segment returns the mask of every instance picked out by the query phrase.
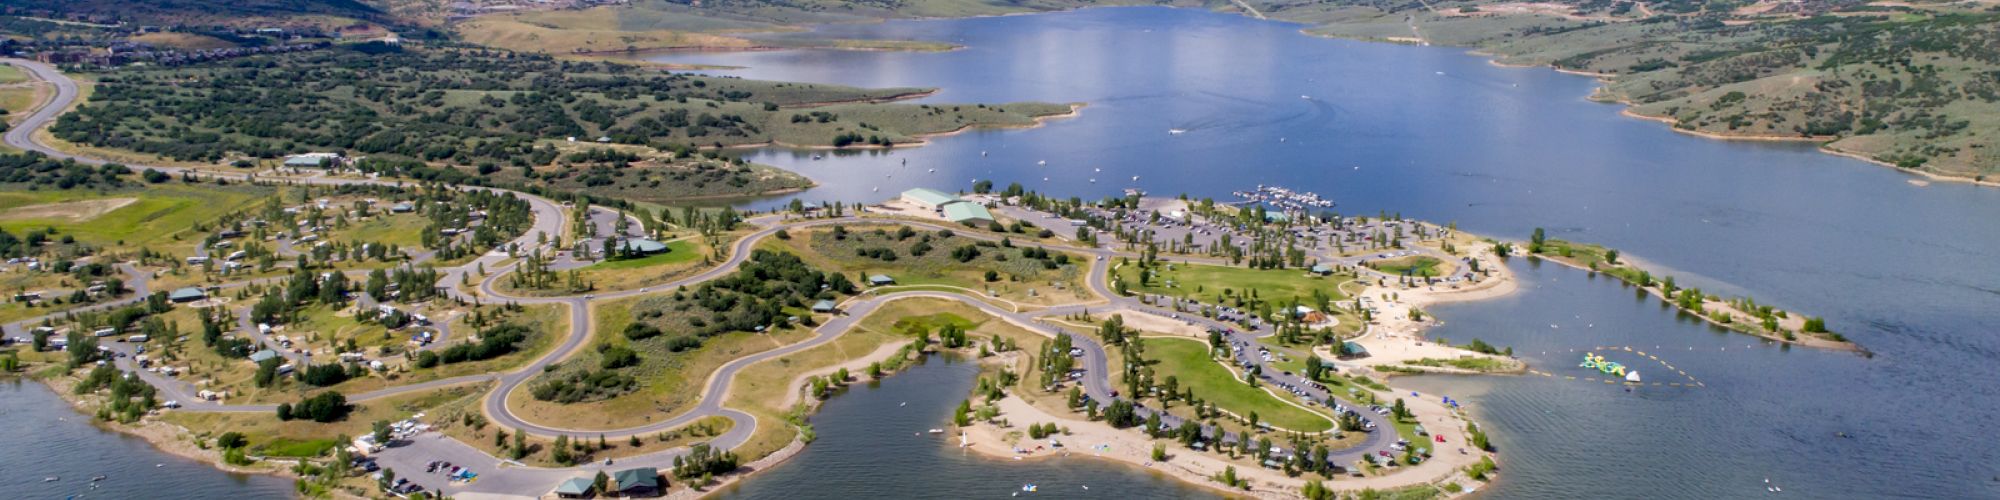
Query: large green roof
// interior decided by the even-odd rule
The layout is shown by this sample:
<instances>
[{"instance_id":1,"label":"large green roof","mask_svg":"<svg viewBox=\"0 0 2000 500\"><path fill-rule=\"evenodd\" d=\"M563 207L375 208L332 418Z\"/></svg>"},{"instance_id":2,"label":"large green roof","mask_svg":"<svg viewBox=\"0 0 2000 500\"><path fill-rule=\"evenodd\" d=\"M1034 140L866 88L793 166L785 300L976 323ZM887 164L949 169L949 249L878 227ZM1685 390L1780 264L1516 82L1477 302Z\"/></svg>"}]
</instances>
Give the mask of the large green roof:
<instances>
[{"instance_id":1,"label":"large green roof","mask_svg":"<svg viewBox=\"0 0 2000 500\"><path fill-rule=\"evenodd\" d=\"M556 494L581 495L588 493L593 486L592 480L587 478L577 477L565 480L554 490Z\"/></svg>"},{"instance_id":2,"label":"large green roof","mask_svg":"<svg viewBox=\"0 0 2000 500\"><path fill-rule=\"evenodd\" d=\"M966 202L944 205L943 215L946 219L955 222L965 222L971 220L983 220L990 221L994 219L988 208L978 204Z\"/></svg>"},{"instance_id":3,"label":"large green roof","mask_svg":"<svg viewBox=\"0 0 2000 500\"><path fill-rule=\"evenodd\" d=\"M622 491L641 486L655 489L659 489L658 474L657 468L647 467L619 470L611 475L618 489Z\"/></svg>"},{"instance_id":4,"label":"large green roof","mask_svg":"<svg viewBox=\"0 0 2000 500\"><path fill-rule=\"evenodd\" d=\"M904 192L903 196L934 206L940 206L960 201L956 196L937 190L925 188L914 188Z\"/></svg>"}]
</instances>

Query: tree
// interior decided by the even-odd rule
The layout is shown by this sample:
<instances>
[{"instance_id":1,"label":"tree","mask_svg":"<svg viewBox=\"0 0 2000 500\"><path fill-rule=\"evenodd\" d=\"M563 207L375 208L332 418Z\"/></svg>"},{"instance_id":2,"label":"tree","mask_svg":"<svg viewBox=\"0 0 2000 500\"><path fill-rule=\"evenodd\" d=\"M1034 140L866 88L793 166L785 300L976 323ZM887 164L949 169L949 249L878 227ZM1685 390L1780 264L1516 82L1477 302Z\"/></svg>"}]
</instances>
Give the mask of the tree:
<instances>
[{"instance_id":1,"label":"tree","mask_svg":"<svg viewBox=\"0 0 2000 500\"><path fill-rule=\"evenodd\" d=\"M338 421L346 416L351 410L343 394L336 391L326 391L306 399L291 408L291 412L295 418L303 418L323 423Z\"/></svg>"},{"instance_id":2,"label":"tree","mask_svg":"<svg viewBox=\"0 0 2000 500\"><path fill-rule=\"evenodd\" d=\"M96 337L74 332L69 335L66 351L69 357L69 363L71 368L84 366L96 360L100 354Z\"/></svg>"},{"instance_id":3,"label":"tree","mask_svg":"<svg viewBox=\"0 0 2000 500\"><path fill-rule=\"evenodd\" d=\"M392 429L389 421L385 420L378 420L373 423L372 435L376 443L386 445L389 441L392 435Z\"/></svg>"},{"instance_id":4,"label":"tree","mask_svg":"<svg viewBox=\"0 0 2000 500\"><path fill-rule=\"evenodd\" d=\"M254 382L257 387L268 387L275 383L277 374L277 368L282 364L279 357L273 356L273 357L259 361L257 369L254 376Z\"/></svg>"},{"instance_id":5,"label":"tree","mask_svg":"<svg viewBox=\"0 0 2000 500\"><path fill-rule=\"evenodd\" d=\"M1151 456L1153 461L1160 462L1166 461L1167 457L1164 445L1160 443L1155 443L1152 449Z\"/></svg>"},{"instance_id":6,"label":"tree","mask_svg":"<svg viewBox=\"0 0 2000 500\"><path fill-rule=\"evenodd\" d=\"M218 447L226 450L230 449L241 448L249 443L242 433L233 431L229 431L224 433L217 438L216 443Z\"/></svg>"},{"instance_id":7,"label":"tree","mask_svg":"<svg viewBox=\"0 0 2000 500\"><path fill-rule=\"evenodd\" d=\"M1130 400L1116 399L1103 410L1103 417L1106 422L1116 428L1128 428L1140 424L1134 404Z\"/></svg>"}]
</instances>

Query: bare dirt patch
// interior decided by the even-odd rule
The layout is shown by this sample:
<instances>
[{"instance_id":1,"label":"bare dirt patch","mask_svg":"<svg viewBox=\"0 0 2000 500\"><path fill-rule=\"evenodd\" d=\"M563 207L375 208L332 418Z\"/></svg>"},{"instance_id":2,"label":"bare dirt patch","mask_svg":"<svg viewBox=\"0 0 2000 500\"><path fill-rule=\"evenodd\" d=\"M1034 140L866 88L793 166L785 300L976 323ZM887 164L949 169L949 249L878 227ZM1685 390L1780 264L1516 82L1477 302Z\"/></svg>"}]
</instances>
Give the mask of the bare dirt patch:
<instances>
[{"instance_id":1,"label":"bare dirt patch","mask_svg":"<svg viewBox=\"0 0 2000 500\"><path fill-rule=\"evenodd\" d=\"M24 206L0 211L0 220L22 220L63 219L73 222L85 222L136 202L137 198L124 197L84 200Z\"/></svg>"}]
</instances>

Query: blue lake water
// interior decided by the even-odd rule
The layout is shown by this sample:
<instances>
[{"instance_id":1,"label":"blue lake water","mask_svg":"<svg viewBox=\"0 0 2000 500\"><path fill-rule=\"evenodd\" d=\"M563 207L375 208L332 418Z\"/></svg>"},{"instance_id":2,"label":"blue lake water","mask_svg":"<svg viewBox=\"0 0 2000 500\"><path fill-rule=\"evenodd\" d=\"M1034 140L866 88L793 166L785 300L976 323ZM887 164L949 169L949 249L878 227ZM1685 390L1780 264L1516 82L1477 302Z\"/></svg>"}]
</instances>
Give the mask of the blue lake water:
<instances>
[{"instance_id":1,"label":"blue lake water","mask_svg":"<svg viewBox=\"0 0 2000 500\"><path fill-rule=\"evenodd\" d=\"M283 478L226 473L203 463L162 453L142 439L92 427L89 416L78 414L45 385L16 379L0 380L0 421L8 424L0 427L0 493L0 497L22 499L104 498L109 499L201 499L227 496L245 498L280 498L292 495L292 481ZM101 475L107 478L93 483L92 478Z\"/></svg>"},{"instance_id":2,"label":"blue lake water","mask_svg":"<svg viewBox=\"0 0 2000 500\"><path fill-rule=\"evenodd\" d=\"M1486 234L1523 238L1537 226L1555 237L1610 245L1706 290L1814 313L1877 354L1871 359L1825 351L1764 347L1748 337L1715 333L1580 272L1558 269L1523 270L1531 291L1504 300L1439 308L1444 338L1478 337L1532 352L1619 343L1695 347L1670 358L1708 383L1706 390L1628 395L1621 390L1530 378L1421 380L1414 383L1477 393L1477 411L1495 426L1511 476L1494 489L1502 497L1621 496L1704 498L1764 495L1766 476L1790 491L1821 497L2000 497L2000 454L1980 442L1998 433L2000 350L2000 191L1957 184L1913 185L1906 174L1794 144L1716 141L1674 133L1661 124L1619 116L1621 106L1587 101L1597 82L1544 69L1500 67L1460 49L1377 44L1303 36L1294 25L1193 10L1110 8L1044 15L828 26L813 36L950 41L966 48L944 53L802 51L669 55L657 60L745 67L713 73L763 79L940 88L926 103L1087 102L1081 115L1029 130L973 131L894 151L835 154L769 149L745 153L753 160L803 172L823 185L794 197L806 200L876 201L912 187L968 188L973 178L1018 183L1051 194L1096 197L1138 187L1155 194L1221 197L1263 183L1329 194L1345 213L1397 212ZM1544 369L1571 369L1580 355L1527 355ZM1560 319L1615 317L1586 329ZM785 203L790 196L747 203L760 208Z\"/></svg>"}]
</instances>

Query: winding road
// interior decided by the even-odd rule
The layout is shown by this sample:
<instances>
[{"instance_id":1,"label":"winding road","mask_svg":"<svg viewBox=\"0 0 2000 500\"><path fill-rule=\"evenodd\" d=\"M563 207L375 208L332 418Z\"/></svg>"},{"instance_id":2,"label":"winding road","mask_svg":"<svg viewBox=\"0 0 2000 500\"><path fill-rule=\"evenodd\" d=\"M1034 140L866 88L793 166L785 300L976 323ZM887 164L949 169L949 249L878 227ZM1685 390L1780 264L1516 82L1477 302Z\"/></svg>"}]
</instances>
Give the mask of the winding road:
<instances>
[{"instance_id":1,"label":"winding road","mask_svg":"<svg viewBox=\"0 0 2000 500\"><path fill-rule=\"evenodd\" d=\"M670 290L723 277L735 272L763 239L784 230L835 224L883 223L952 230L963 237L991 240L1000 238L961 227L904 220L851 217L791 220L772 215L749 221L760 228L732 243L727 259L699 273L661 285L575 296L547 297L512 296L497 290L493 284L518 264L508 262L516 256L538 249L552 255L557 250L536 242L566 235L566 209L554 201L525 193L512 192L532 205L535 223L515 240L460 266L441 268L439 284L451 298L476 303L562 304L569 309L568 331L559 345L524 366L508 372L445 378L353 395L348 400L357 402L477 382L498 382L482 403L487 417L500 426L535 435L620 438L653 434L717 416L733 421L731 429L709 440L708 445L731 450L748 441L760 424L754 416L722 405L737 374L758 363L820 346L839 337L881 306L899 300L926 298L961 301L999 319L1046 336L1067 335L1082 351L1083 387L1090 398L1104 403L1116 399L1108 378L1106 353L1093 334L1068 330L1040 318L1087 310L1131 309L1169 316L1177 312L1112 292L1107 281L1113 259L1138 255L1104 248L1052 247L1089 256L1088 288L1102 300L1050 307L1031 312L1012 311L968 294L929 291L863 292L842 304L843 313L824 322L806 340L732 360L707 377L697 407L664 420L622 430L568 429L524 420L513 413L505 402L538 373L576 353L593 336L591 303ZM79 93L76 83L46 64L14 59L0 59L55 87L53 96L18 126L5 133L4 142L11 147L90 164L106 163L97 159L72 155L37 141L35 134L73 104ZM411 475L427 461L437 458L498 469L505 462L444 436L426 434L378 455L381 462ZM538 495L556 481L586 471L607 469L609 464L588 464L568 469L547 469L512 465L505 474L488 468L478 483L450 485L450 492L475 491ZM249 412L271 411L273 405L229 405L193 398L191 384L138 369L126 358L119 358L120 367L137 373L184 406L180 411ZM173 174L317 184L399 184L391 180L326 177L256 177L251 174L132 164ZM1238 345L1255 345L1255 338L1272 334L1267 324L1239 332L1240 325L1184 313L1182 321L1224 332ZM1394 432L1370 432L1364 441L1333 454L1341 464L1382 448ZM645 465L666 468L688 451L686 447L618 460L618 468ZM120 264L138 293L132 298L90 306L99 309L136 302L147 294L146 273L128 264ZM1307 388L1313 387L1294 376L1265 369L1264 379ZM1375 414L1363 410L1359 414L1385 430L1393 428ZM10 332L45 318L37 318L6 325ZM1334 395L1308 389L1317 401L1331 401ZM478 293L467 293L457 285L476 281ZM1179 419L1163 415L1169 425L1179 425ZM1183 261L1207 261L1196 257L1173 257ZM1153 412L1141 406L1142 416Z\"/></svg>"}]
</instances>

